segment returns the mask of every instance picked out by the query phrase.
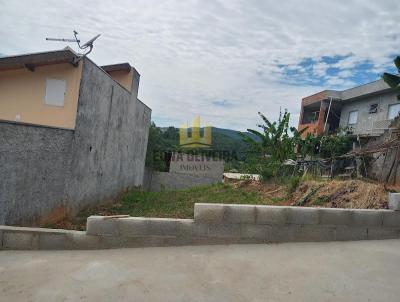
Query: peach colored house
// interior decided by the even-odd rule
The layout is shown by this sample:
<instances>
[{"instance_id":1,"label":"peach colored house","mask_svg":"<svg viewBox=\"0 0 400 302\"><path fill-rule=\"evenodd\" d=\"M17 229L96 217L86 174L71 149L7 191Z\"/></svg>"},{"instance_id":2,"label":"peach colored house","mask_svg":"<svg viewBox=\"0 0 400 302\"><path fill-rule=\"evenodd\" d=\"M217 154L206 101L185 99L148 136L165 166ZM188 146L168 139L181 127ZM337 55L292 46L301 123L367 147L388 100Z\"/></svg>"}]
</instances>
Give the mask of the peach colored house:
<instances>
[{"instance_id":1,"label":"peach colored house","mask_svg":"<svg viewBox=\"0 0 400 302\"><path fill-rule=\"evenodd\" d=\"M0 120L11 121L70 129L74 129L75 127L80 85L82 74L82 62L76 53L68 48L63 50L5 58L0 59ZM130 92L133 86L137 95L139 73L127 63L113 65L102 66L103 70L107 72L112 78L124 88ZM133 85L134 80L137 84Z\"/></svg>"},{"instance_id":2,"label":"peach colored house","mask_svg":"<svg viewBox=\"0 0 400 302\"><path fill-rule=\"evenodd\" d=\"M79 55L69 48L60 50L6 57L0 58L0 224L32 224L44 221L55 221L86 206L95 204L108 200L127 188L142 185L149 127L151 116L151 109L138 99L139 73L128 63L110 65L101 67L97 65L87 57Z\"/></svg>"}]
</instances>

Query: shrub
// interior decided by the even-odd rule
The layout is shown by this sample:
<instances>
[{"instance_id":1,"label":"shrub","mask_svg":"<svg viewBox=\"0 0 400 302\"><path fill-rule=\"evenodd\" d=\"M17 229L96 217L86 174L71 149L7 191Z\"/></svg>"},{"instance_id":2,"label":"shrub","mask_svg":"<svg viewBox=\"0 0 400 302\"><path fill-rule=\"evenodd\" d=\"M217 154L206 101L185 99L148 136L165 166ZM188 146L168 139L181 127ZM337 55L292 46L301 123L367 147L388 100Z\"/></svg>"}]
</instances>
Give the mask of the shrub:
<instances>
[{"instance_id":1,"label":"shrub","mask_svg":"<svg viewBox=\"0 0 400 302\"><path fill-rule=\"evenodd\" d=\"M288 189L288 193L291 194L296 191L301 182L301 177L297 176L294 176L289 178Z\"/></svg>"},{"instance_id":2,"label":"shrub","mask_svg":"<svg viewBox=\"0 0 400 302\"><path fill-rule=\"evenodd\" d=\"M278 172L279 168L281 165L279 162L270 160L266 160L260 163L259 173L261 177L261 181L265 181L264 182L276 177Z\"/></svg>"}]
</instances>

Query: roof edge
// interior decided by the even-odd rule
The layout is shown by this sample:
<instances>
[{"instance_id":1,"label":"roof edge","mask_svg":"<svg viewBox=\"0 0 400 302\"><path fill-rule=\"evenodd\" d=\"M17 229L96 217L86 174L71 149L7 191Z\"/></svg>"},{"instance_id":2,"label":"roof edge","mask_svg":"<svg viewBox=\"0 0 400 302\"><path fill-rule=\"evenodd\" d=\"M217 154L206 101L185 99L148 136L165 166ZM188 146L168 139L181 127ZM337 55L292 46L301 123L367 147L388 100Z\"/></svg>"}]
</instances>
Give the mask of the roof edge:
<instances>
[{"instance_id":1,"label":"roof edge","mask_svg":"<svg viewBox=\"0 0 400 302\"><path fill-rule=\"evenodd\" d=\"M69 47L63 48L65 49L42 52L23 54L11 56L1 57L0 60L0 71L25 68L29 67L32 72L36 66L51 65L51 64L70 63L77 66L77 63L82 56L78 54Z\"/></svg>"}]
</instances>

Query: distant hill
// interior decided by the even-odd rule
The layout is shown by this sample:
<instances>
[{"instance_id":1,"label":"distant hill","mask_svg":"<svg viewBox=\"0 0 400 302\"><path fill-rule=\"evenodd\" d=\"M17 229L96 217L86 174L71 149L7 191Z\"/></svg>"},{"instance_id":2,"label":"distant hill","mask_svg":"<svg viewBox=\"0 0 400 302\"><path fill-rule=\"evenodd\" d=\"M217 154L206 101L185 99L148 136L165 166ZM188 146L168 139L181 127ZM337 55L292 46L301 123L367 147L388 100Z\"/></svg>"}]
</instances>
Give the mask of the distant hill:
<instances>
[{"instance_id":1,"label":"distant hill","mask_svg":"<svg viewBox=\"0 0 400 302\"><path fill-rule=\"evenodd\" d=\"M248 146L243 140L241 133L250 137L258 141L258 137L251 133L247 132L242 132L230 129L226 129L222 128L212 127L212 145L214 150L234 152L239 158L243 158L244 153L248 151ZM174 127L161 127L162 137L164 141L168 142L169 145L174 146L179 146L179 129ZM200 131L203 131L203 127Z\"/></svg>"},{"instance_id":2,"label":"distant hill","mask_svg":"<svg viewBox=\"0 0 400 302\"><path fill-rule=\"evenodd\" d=\"M246 131L247 132L241 132L236 130L213 127L212 128L212 132L215 133L220 133L229 137L236 140L241 140L243 139L241 135L239 134L241 133L252 138L257 141L259 140L258 137L251 133Z\"/></svg>"},{"instance_id":3,"label":"distant hill","mask_svg":"<svg viewBox=\"0 0 400 302\"><path fill-rule=\"evenodd\" d=\"M247 131L243 132L235 130L222 128L215 127L211 127L212 129L212 133L215 134L221 134L229 137L235 140L241 140L243 139L241 135L239 134L241 133L250 137L254 139L255 140L259 140L259 138L253 134ZM169 127L160 127L161 131L165 133L172 130L173 128L176 133L177 137L179 137L179 129L171 126ZM200 127L201 131L205 129Z\"/></svg>"}]
</instances>

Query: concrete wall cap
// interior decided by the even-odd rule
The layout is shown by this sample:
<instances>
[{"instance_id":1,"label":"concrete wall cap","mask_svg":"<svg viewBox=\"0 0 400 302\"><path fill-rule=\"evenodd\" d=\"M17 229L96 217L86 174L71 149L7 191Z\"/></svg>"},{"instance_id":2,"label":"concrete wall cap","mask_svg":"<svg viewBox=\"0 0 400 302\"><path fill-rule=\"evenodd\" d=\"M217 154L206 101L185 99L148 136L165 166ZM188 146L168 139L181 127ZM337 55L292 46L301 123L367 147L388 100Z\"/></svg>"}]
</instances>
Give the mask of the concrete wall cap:
<instances>
[{"instance_id":1,"label":"concrete wall cap","mask_svg":"<svg viewBox=\"0 0 400 302\"><path fill-rule=\"evenodd\" d=\"M388 199L389 209L397 211L400 211L400 193L389 193L388 195Z\"/></svg>"},{"instance_id":2,"label":"concrete wall cap","mask_svg":"<svg viewBox=\"0 0 400 302\"><path fill-rule=\"evenodd\" d=\"M64 229L56 229L44 228L26 227L8 226L0 225L0 231L22 232L28 232L33 233L31 232L44 233L64 234L69 233L74 233L78 234L85 233L84 231L68 230Z\"/></svg>"}]
</instances>

